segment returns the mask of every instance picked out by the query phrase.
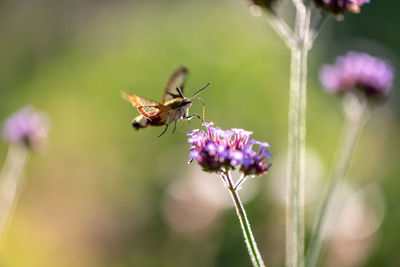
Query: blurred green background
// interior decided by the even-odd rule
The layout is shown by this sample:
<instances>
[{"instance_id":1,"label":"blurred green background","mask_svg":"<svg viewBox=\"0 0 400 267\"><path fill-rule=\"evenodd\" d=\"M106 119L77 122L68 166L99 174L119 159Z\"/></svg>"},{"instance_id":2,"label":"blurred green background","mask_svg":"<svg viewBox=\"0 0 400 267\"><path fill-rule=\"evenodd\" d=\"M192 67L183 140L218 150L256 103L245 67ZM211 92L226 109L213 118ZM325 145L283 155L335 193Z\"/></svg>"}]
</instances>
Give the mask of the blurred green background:
<instances>
[{"instance_id":1,"label":"blurred green background","mask_svg":"<svg viewBox=\"0 0 400 267\"><path fill-rule=\"evenodd\" d=\"M23 190L0 255L0 266L251 266L236 216L228 197L216 175L202 173L195 164L188 165L188 148L185 131L200 127L200 121L194 120L172 135L171 129L161 138L156 137L163 129L155 127L135 132L129 123L139 112L119 96L122 90L159 101L168 76L179 64L190 68L190 76L185 89L188 95L212 80L212 86L201 94L206 104L206 118L225 129L237 127L254 131L254 138L270 142L273 156L273 165L269 174L250 181L242 193L257 241L268 266L284 266L284 214L285 156L287 148L287 117L289 74L289 52L263 18L251 16L242 1L180 0L173 1L83 0L58 1L46 0L0 1L0 121L27 103L47 113L52 121L47 149L43 153L33 156L24 179ZM348 180L350 210L332 232L323 266L400 266L398 226L400 222L400 170L399 93L395 82L393 93L387 104L376 108L372 114L359 143ZM343 23L330 18L310 55L308 81L307 143L309 154L307 181L307 228L311 229L315 209L331 166L343 121L340 100L324 92L318 80L318 69L323 64L332 62L336 56L351 50L359 50L390 59L394 67L398 66L400 39L398 32L400 1L371 1L359 15L347 14ZM4 160L7 150L6 144L0 143L0 163ZM201 104L194 104L190 111L201 113ZM281 9L291 9L289 1Z\"/></svg>"}]
</instances>

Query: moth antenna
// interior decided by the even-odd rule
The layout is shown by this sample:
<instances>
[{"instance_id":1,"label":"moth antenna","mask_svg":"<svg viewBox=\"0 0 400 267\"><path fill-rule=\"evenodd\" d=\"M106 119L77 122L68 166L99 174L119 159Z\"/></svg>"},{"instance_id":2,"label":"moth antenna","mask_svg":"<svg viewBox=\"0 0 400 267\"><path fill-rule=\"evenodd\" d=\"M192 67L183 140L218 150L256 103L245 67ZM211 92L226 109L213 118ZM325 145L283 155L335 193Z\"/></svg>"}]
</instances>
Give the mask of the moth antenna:
<instances>
[{"instance_id":1,"label":"moth antenna","mask_svg":"<svg viewBox=\"0 0 400 267\"><path fill-rule=\"evenodd\" d=\"M190 98L192 98L196 96L202 91L209 87L211 84L211 82L208 82L205 86L201 88L193 94Z\"/></svg>"},{"instance_id":2,"label":"moth antenna","mask_svg":"<svg viewBox=\"0 0 400 267\"><path fill-rule=\"evenodd\" d=\"M203 110L203 122L205 122L205 103L203 99L201 98L194 98L196 99L191 99L192 102L196 101L200 101L202 102ZM204 87L203 91L205 89Z\"/></svg>"}]
</instances>

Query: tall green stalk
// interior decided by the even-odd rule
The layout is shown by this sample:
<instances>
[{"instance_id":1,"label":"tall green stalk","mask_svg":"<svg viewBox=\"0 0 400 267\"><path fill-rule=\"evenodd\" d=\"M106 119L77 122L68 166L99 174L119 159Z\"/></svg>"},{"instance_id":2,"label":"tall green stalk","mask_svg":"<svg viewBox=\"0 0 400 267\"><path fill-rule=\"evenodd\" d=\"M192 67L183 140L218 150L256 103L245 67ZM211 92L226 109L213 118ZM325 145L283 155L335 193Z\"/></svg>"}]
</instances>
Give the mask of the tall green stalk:
<instances>
[{"instance_id":1,"label":"tall green stalk","mask_svg":"<svg viewBox=\"0 0 400 267\"><path fill-rule=\"evenodd\" d=\"M364 125L368 111L366 99L361 98L349 93L344 97L344 105L345 121L342 132L339 145L339 149L333 166L335 166L332 176L330 184L324 198L318 214L316 224L311 238L306 260L306 267L313 267L317 266L322 251L324 247L324 239L328 225L332 216L328 216L328 214L332 214L331 210L337 198L338 189L346 176L353 155Z\"/></svg>"},{"instance_id":2,"label":"tall green stalk","mask_svg":"<svg viewBox=\"0 0 400 267\"><path fill-rule=\"evenodd\" d=\"M2 171L0 175L1 180L0 181L0 246L1 246L5 237L7 231L7 227L11 216L13 212L15 205L19 195L19 187L28 159L28 150L25 145L18 143L10 144L10 145Z\"/></svg>"},{"instance_id":3,"label":"tall green stalk","mask_svg":"<svg viewBox=\"0 0 400 267\"><path fill-rule=\"evenodd\" d=\"M267 7L267 16L272 27L283 40L291 52L290 96L289 103L288 148L287 171L287 188L286 199L287 203L286 212L286 267L304 267L304 261L304 191L305 169L306 164L305 160L306 142L306 109L307 87L307 62L308 54L316 37L326 18L325 13L321 13L315 24L310 27L311 17L311 8L308 1L298 0L291 0L296 10L296 16L294 30L291 29L275 10L273 4Z\"/></svg>"},{"instance_id":4,"label":"tall green stalk","mask_svg":"<svg viewBox=\"0 0 400 267\"><path fill-rule=\"evenodd\" d=\"M289 130L288 147L287 180L287 198L286 221L286 267L300 267L304 266L304 191L305 159L306 112L307 64L307 59L309 50L308 41L310 22L310 12L301 1L296 1L296 11L295 34L298 40L297 45L291 48L291 69L289 111Z\"/></svg>"}]
</instances>

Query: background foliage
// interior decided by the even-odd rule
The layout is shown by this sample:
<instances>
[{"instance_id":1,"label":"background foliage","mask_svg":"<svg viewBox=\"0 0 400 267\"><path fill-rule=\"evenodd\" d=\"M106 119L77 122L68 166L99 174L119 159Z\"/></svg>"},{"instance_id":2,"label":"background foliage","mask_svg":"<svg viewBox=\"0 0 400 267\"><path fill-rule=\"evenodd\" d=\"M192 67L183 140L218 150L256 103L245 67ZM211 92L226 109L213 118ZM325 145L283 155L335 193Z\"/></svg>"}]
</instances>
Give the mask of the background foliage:
<instances>
[{"instance_id":1,"label":"background foliage","mask_svg":"<svg viewBox=\"0 0 400 267\"><path fill-rule=\"evenodd\" d=\"M284 261L284 207L279 190L284 184L289 76L289 52L263 18L252 17L241 1L122 1L89 0L81 1L20 0L0 2L0 120L28 103L49 114L52 124L48 147L44 153L33 157L27 173L22 194L0 254L1 266L250 266L233 208L223 200L228 196L215 175L203 174L194 166L187 165L188 151L185 131L200 127L200 122L194 120L172 136L170 131L161 138L156 138L162 129L154 128L134 132L129 123L138 112L120 97L121 90L160 101L166 79L178 65L187 65L191 71L186 90L190 94L211 80L214 84L201 95L206 102L206 118L225 128L238 127L253 130L255 138L270 142L273 156L271 174L250 181L249 190L243 193L256 237L268 266L282 266ZM400 37L393 29L398 23L399 1L371 1L359 15L346 14L344 22L335 22L333 18L326 24L311 54L309 71L307 141L310 152L309 176L315 178L306 193L311 196L307 211L310 228L322 183L329 172L343 120L340 109L340 101L324 93L318 81L318 68L349 50L367 51L374 55L389 58L398 69ZM362 137L351 170L349 184L356 189L372 186L384 203L379 209L380 227L361 239L339 242L341 249L349 248L351 261L337 251L332 240L325 266L354 266L400 266L398 226L400 222L399 198L400 184L398 177L400 172L399 96L397 82L389 102L374 111ZM6 144L0 144L0 161L6 156ZM194 105L192 112L201 112L201 106ZM353 250L360 243L369 245ZM284 3L283 8L289 8L290 3Z\"/></svg>"}]
</instances>

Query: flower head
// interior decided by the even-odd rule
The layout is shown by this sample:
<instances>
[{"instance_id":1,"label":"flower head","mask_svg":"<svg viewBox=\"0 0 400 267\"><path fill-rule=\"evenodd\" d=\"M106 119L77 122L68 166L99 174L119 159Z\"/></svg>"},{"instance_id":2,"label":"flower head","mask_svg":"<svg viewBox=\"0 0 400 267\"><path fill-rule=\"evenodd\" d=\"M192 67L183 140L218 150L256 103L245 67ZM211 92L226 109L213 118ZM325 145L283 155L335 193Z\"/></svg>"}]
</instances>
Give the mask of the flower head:
<instances>
[{"instance_id":1,"label":"flower head","mask_svg":"<svg viewBox=\"0 0 400 267\"><path fill-rule=\"evenodd\" d=\"M394 75L394 69L385 60L371 56L365 53L350 52L344 56L339 56L333 65L327 65L323 66L320 72L320 79L323 85L329 92L338 93L344 93L356 89L360 90L369 97L382 97L387 95L390 91Z\"/></svg>"},{"instance_id":2,"label":"flower head","mask_svg":"<svg viewBox=\"0 0 400 267\"><path fill-rule=\"evenodd\" d=\"M320 7L335 14L341 14L346 11L349 11L353 13L358 13L360 12L360 8L364 3L368 3L371 1L369 0L314 0L315 4Z\"/></svg>"},{"instance_id":3,"label":"flower head","mask_svg":"<svg viewBox=\"0 0 400 267\"><path fill-rule=\"evenodd\" d=\"M203 170L210 172L215 172L219 173L225 170L237 169L245 175L261 175L267 172L271 164L266 162L271 156L268 150L268 143L257 141L248 137L253 133L245 130L236 128L229 130L222 130L219 128L212 127L213 123L204 123L206 130L188 132L189 137L188 142L192 145L190 149L190 162L196 160L202 166ZM259 150L254 149L255 144Z\"/></svg>"},{"instance_id":4,"label":"flower head","mask_svg":"<svg viewBox=\"0 0 400 267\"><path fill-rule=\"evenodd\" d=\"M9 117L4 123L2 128L3 134L3 139L7 142L19 142L23 143L28 147L33 149L38 147L43 140L47 137L49 126L48 118L44 113L40 113L36 111L33 107L28 106L21 109Z\"/></svg>"}]
</instances>

